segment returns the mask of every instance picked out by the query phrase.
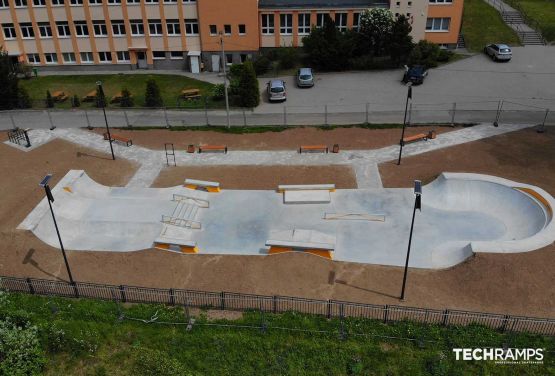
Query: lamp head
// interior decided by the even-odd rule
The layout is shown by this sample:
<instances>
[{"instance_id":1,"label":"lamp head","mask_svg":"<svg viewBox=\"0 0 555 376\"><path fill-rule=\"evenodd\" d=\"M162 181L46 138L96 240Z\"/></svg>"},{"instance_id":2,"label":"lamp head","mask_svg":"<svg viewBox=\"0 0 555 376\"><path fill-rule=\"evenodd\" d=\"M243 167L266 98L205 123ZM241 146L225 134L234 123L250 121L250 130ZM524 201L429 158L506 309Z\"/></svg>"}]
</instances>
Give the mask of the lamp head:
<instances>
[{"instance_id":1,"label":"lamp head","mask_svg":"<svg viewBox=\"0 0 555 376\"><path fill-rule=\"evenodd\" d=\"M50 178L51 180L52 174L47 174L42 180L39 184L39 186L43 188L48 185Z\"/></svg>"},{"instance_id":2,"label":"lamp head","mask_svg":"<svg viewBox=\"0 0 555 376\"><path fill-rule=\"evenodd\" d=\"M415 180L414 183L414 194L419 196L422 195L422 184L420 180Z\"/></svg>"}]
</instances>

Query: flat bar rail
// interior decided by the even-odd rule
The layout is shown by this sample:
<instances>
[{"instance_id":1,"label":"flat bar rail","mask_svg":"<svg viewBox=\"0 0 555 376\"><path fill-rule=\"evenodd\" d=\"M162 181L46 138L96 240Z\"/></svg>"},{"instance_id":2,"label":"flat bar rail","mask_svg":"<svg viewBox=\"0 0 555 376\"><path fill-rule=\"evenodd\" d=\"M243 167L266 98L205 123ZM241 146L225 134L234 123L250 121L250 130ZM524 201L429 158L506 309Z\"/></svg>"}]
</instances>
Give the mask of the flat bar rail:
<instances>
[{"instance_id":1,"label":"flat bar rail","mask_svg":"<svg viewBox=\"0 0 555 376\"><path fill-rule=\"evenodd\" d=\"M113 285L83 282L75 282L75 287L66 281L0 276L0 290L50 296L89 298L104 300L117 300L122 302L163 304L240 311L255 310L274 313L295 312L325 316L329 318L361 318L379 320L385 323L407 321L446 326L451 325L462 326L478 324L505 332L525 332L555 336L555 319L531 317L449 309L441 310L437 309L390 305L381 305L335 300L324 300L286 296L272 296L230 292L216 292L166 288L157 288L123 285Z\"/></svg>"}]
</instances>

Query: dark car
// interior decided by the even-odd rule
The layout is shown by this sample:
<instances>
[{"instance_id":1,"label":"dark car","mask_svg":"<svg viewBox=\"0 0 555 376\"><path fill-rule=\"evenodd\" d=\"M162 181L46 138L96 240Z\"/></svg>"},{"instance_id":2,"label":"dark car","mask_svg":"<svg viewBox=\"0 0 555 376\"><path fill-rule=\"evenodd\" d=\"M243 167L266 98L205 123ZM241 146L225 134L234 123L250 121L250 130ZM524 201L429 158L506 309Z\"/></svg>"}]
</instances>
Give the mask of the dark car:
<instances>
[{"instance_id":1,"label":"dark car","mask_svg":"<svg viewBox=\"0 0 555 376\"><path fill-rule=\"evenodd\" d=\"M419 65L415 65L415 66L408 68L410 67L405 66L405 72L403 78L403 83L406 83L410 82L416 85L421 84L423 83L424 79L427 75L428 74L428 70L423 66Z\"/></svg>"}]
</instances>

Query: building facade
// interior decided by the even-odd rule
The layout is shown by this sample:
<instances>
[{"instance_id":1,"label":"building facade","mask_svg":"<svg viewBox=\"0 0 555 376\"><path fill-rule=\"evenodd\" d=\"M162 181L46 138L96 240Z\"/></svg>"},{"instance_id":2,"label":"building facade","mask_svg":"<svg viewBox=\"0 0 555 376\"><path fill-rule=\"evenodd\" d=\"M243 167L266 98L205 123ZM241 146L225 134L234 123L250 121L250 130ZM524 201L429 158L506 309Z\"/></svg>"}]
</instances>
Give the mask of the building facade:
<instances>
[{"instance_id":1,"label":"building facade","mask_svg":"<svg viewBox=\"0 0 555 376\"><path fill-rule=\"evenodd\" d=\"M84 69L88 66L95 70L164 69L186 69L196 73L203 69L218 71L223 57L226 63L240 62L250 58L262 48L302 45L302 38L310 33L311 26L322 26L326 14L330 15L339 29L358 28L361 13L370 8L388 8L396 15L405 14L412 23L414 40L426 39L449 47L456 45L462 18L463 0L226 0L0 0L0 44L16 60L45 68ZM222 56L222 40L226 51Z\"/></svg>"}]
</instances>

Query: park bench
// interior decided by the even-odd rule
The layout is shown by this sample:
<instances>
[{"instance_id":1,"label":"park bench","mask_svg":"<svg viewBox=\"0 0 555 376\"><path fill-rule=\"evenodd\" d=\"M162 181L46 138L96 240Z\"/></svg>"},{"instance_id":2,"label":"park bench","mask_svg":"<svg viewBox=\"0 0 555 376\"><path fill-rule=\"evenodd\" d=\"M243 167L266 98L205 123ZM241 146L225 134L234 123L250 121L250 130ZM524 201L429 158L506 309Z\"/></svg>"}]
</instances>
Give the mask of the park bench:
<instances>
[{"instance_id":1,"label":"park bench","mask_svg":"<svg viewBox=\"0 0 555 376\"><path fill-rule=\"evenodd\" d=\"M327 153L330 151L329 150L328 146L324 145L301 145L299 149L299 153L308 152L318 152Z\"/></svg>"},{"instance_id":2,"label":"park bench","mask_svg":"<svg viewBox=\"0 0 555 376\"><path fill-rule=\"evenodd\" d=\"M92 101L96 99L97 92L98 91L94 90L85 95L82 100L86 102L87 101Z\"/></svg>"},{"instance_id":3,"label":"park bench","mask_svg":"<svg viewBox=\"0 0 555 376\"><path fill-rule=\"evenodd\" d=\"M200 89L194 88L190 89L183 89L180 94L180 98L188 100L193 100L200 99L201 97L200 93Z\"/></svg>"},{"instance_id":4,"label":"park bench","mask_svg":"<svg viewBox=\"0 0 555 376\"><path fill-rule=\"evenodd\" d=\"M128 147L133 145L132 140L128 138L118 135L114 134L110 134L112 141L117 141L123 143ZM104 133L103 134L104 140L108 140L108 133L106 132Z\"/></svg>"},{"instance_id":5,"label":"park bench","mask_svg":"<svg viewBox=\"0 0 555 376\"><path fill-rule=\"evenodd\" d=\"M227 153L227 146L223 145L199 145L198 149L200 154L201 153L204 151L222 152Z\"/></svg>"},{"instance_id":6,"label":"park bench","mask_svg":"<svg viewBox=\"0 0 555 376\"><path fill-rule=\"evenodd\" d=\"M52 97L55 102L62 102L68 99L68 96L62 91L56 91L52 93Z\"/></svg>"},{"instance_id":7,"label":"park bench","mask_svg":"<svg viewBox=\"0 0 555 376\"><path fill-rule=\"evenodd\" d=\"M429 139L435 139L436 135L435 131L432 130L427 134L422 133L410 136L404 137L401 142L402 142L402 145L409 143L425 140L423 141L427 141Z\"/></svg>"}]
</instances>

